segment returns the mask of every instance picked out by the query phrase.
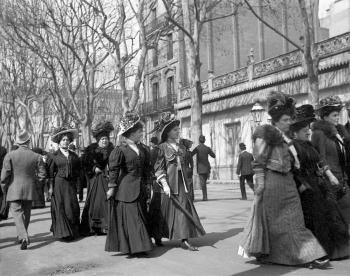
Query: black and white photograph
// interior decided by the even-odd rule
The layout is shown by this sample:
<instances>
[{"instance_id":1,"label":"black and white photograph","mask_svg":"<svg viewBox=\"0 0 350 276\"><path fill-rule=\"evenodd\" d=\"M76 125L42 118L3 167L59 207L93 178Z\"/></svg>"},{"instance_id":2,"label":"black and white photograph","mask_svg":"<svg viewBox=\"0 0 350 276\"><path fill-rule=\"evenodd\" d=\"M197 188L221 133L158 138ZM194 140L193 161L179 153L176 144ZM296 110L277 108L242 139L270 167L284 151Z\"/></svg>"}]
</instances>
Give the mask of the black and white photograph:
<instances>
[{"instance_id":1,"label":"black and white photograph","mask_svg":"<svg viewBox=\"0 0 350 276\"><path fill-rule=\"evenodd\" d=\"M141 276L307 276L350 275L350 0L0 0L0 276L114 275Z\"/></svg>"}]
</instances>

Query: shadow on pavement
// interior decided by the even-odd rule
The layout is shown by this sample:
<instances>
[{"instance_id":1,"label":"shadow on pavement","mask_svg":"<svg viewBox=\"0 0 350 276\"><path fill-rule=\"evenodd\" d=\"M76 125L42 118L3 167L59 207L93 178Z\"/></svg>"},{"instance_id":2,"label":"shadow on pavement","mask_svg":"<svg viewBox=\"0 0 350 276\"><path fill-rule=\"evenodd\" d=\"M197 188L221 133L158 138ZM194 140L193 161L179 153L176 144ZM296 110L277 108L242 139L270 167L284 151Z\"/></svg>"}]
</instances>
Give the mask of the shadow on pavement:
<instances>
[{"instance_id":1,"label":"shadow on pavement","mask_svg":"<svg viewBox=\"0 0 350 276\"><path fill-rule=\"evenodd\" d=\"M246 263L256 264L257 266L258 267L249 270L233 274L230 276L265 276L263 275L270 276L279 276L284 275L297 270L302 269L301 267L297 267L278 265L268 265L264 264L264 265L261 264L256 261L249 261Z\"/></svg>"},{"instance_id":2,"label":"shadow on pavement","mask_svg":"<svg viewBox=\"0 0 350 276\"><path fill-rule=\"evenodd\" d=\"M232 228L225 232L217 232L207 233L204 237L200 238L197 238L194 243L194 245L199 247L208 246L215 247L214 245L218 242L232 237L238 234L243 231L243 228Z\"/></svg>"},{"instance_id":3,"label":"shadow on pavement","mask_svg":"<svg viewBox=\"0 0 350 276\"><path fill-rule=\"evenodd\" d=\"M50 232L45 232L43 233L39 233L29 237L30 239L31 245L27 248L30 249L34 249L39 248L54 241L50 241L54 238L50 235L51 236L47 236L52 233ZM17 237L13 237L9 238L1 239L0 242L1 243L11 242L12 243L4 246L0 246L0 249L8 248L14 246L19 246L19 244L17 244ZM33 243L37 243L44 242L44 243L39 244L31 246Z\"/></svg>"},{"instance_id":4,"label":"shadow on pavement","mask_svg":"<svg viewBox=\"0 0 350 276\"><path fill-rule=\"evenodd\" d=\"M30 221L30 224L34 224L33 223L42 221L51 220L51 217L47 217L47 218L34 219ZM1 223L0 226L2 227L6 227L15 226L15 223L13 222L9 222L5 223Z\"/></svg>"}]
</instances>

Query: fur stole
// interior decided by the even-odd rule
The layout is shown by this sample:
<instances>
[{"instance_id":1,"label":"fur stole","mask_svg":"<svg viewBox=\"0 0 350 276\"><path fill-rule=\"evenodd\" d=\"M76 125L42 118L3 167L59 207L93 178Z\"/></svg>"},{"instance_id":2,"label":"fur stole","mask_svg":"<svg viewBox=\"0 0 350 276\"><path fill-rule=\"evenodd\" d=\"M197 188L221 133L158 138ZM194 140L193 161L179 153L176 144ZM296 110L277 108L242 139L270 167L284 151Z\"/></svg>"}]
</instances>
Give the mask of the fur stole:
<instances>
[{"instance_id":1,"label":"fur stole","mask_svg":"<svg viewBox=\"0 0 350 276\"><path fill-rule=\"evenodd\" d=\"M318 130L324 133L325 135L326 136L331 139L335 137L338 132L336 127L332 124L324 120L316 120L312 125L312 131L316 131Z\"/></svg>"},{"instance_id":2,"label":"fur stole","mask_svg":"<svg viewBox=\"0 0 350 276\"><path fill-rule=\"evenodd\" d=\"M253 135L253 140L254 142L257 138L261 138L265 140L267 144L271 146L275 146L282 145L284 141L283 137L280 131L276 129L277 128L271 125L263 125L258 127L257 127Z\"/></svg>"}]
</instances>

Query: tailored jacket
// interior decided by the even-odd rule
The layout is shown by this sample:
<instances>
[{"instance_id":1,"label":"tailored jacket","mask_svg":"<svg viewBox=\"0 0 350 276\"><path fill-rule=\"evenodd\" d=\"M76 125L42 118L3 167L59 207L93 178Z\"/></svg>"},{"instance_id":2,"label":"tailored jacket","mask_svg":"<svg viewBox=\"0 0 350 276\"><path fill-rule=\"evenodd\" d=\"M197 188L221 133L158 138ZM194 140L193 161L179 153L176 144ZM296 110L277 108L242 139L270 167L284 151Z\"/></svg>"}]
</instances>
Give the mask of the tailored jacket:
<instances>
[{"instance_id":1,"label":"tailored jacket","mask_svg":"<svg viewBox=\"0 0 350 276\"><path fill-rule=\"evenodd\" d=\"M284 174L288 173L292 168L292 158L289 152L288 145L284 140L282 135L274 126L268 125L258 126L255 131L253 137L254 144L253 155L255 160L253 162L253 169L256 174L264 174L265 169L267 169L278 172Z\"/></svg>"},{"instance_id":2,"label":"tailored jacket","mask_svg":"<svg viewBox=\"0 0 350 276\"><path fill-rule=\"evenodd\" d=\"M116 188L117 191L115 197L116 200L126 202L132 202L138 199L141 193L145 193L146 186L150 180L151 172L149 154L144 146L138 144L137 146L139 150L139 156L126 142L113 150L109 157L109 179L108 188Z\"/></svg>"},{"instance_id":3,"label":"tailored jacket","mask_svg":"<svg viewBox=\"0 0 350 276\"><path fill-rule=\"evenodd\" d=\"M246 151L244 151L240 153L237 166L237 170L236 173L240 175L253 175L254 173L252 166L252 162L254 161L253 155L250 153Z\"/></svg>"},{"instance_id":4,"label":"tailored jacket","mask_svg":"<svg viewBox=\"0 0 350 276\"><path fill-rule=\"evenodd\" d=\"M187 184L188 182L186 174L185 162L185 158L186 150L184 146L178 144L178 152L167 142L165 142L161 144L160 143L157 160L154 166L155 173L158 183L161 178L166 177L167 182L173 194L179 194L179 178L182 177L182 181L185 186L185 191L188 192ZM178 158L179 156L180 163L178 163ZM179 176L179 171L181 172Z\"/></svg>"},{"instance_id":5,"label":"tailored jacket","mask_svg":"<svg viewBox=\"0 0 350 276\"><path fill-rule=\"evenodd\" d=\"M312 126L312 130L313 130L311 138L312 143L319 153L322 160L337 177L343 176L346 170L347 164L349 161L347 155L348 155L347 151L348 147L345 143L348 143L348 138L346 133L342 133L338 132L337 127L323 120L320 120L315 122ZM335 135L339 134L343 141L340 141ZM345 151L343 153L340 147L341 143L344 147Z\"/></svg>"},{"instance_id":6,"label":"tailored jacket","mask_svg":"<svg viewBox=\"0 0 350 276\"><path fill-rule=\"evenodd\" d=\"M6 201L27 200L33 200L35 195L36 184L38 180L43 181L46 176L46 171L42 156L34 152L26 146L19 146L18 150L12 151L5 156L1 173L1 184L4 191L7 192Z\"/></svg>"},{"instance_id":7,"label":"tailored jacket","mask_svg":"<svg viewBox=\"0 0 350 276\"><path fill-rule=\"evenodd\" d=\"M81 162L77 154L73 152L69 151L69 155L68 159L64 156L61 150L57 150L57 151L49 155L48 158L49 177L51 181L56 177L64 178L68 181L73 182L80 180L81 172Z\"/></svg>"},{"instance_id":8,"label":"tailored jacket","mask_svg":"<svg viewBox=\"0 0 350 276\"><path fill-rule=\"evenodd\" d=\"M201 143L192 151L192 156L193 156L197 154L197 173L200 174L210 174L211 167L208 158L208 156L211 156L212 158L216 158L215 154L214 153L211 148Z\"/></svg>"}]
</instances>

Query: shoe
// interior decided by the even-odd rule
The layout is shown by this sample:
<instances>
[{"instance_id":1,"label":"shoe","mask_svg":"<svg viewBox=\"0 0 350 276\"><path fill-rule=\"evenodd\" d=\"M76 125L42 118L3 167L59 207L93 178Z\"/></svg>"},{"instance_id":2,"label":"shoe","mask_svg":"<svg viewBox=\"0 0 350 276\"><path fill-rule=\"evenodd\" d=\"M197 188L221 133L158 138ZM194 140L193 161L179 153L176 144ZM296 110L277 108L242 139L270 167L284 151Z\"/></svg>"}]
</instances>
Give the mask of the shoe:
<instances>
[{"instance_id":1,"label":"shoe","mask_svg":"<svg viewBox=\"0 0 350 276\"><path fill-rule=\"evenodd\" d=\"M317 268L318 269L324 269L328 267L329 267L330 263L329 261L331 260L327 259L323 259L325 260L318 259L308 264L308 268L311 269Z\"/></svg>"},{"instance_id":2,"label":"shoe","mask_svg":"<svg viewBox=\"0 0 350 276\"><path fill-rule=\"evenodd\" d=\"M197 247L193 246L192 245L187 242L189 241L182 241L181 246L183 249L191 251L199 251L199 249Z\"/></svg>"},{"instance_id":3,"label":"shoe","mask_svg":"<svg viewBox=\"0 0 350 276\"><path fill-rule=\"evenodd\" d=\"M22 250L26 250L27 248L27 246L28 244L26 239L23 239L21 243L20 249Z\"/></svg>"},{"instance_id":4,"label":"shoe","mask_svg":"<svg viewBox=\"0 0 350 276\"><path fill-rule=\"evenodd\" d=\"M155 244L160 247L164 246L161 240L162 239L155 239Z\"/></svg>"}]
</instances>

